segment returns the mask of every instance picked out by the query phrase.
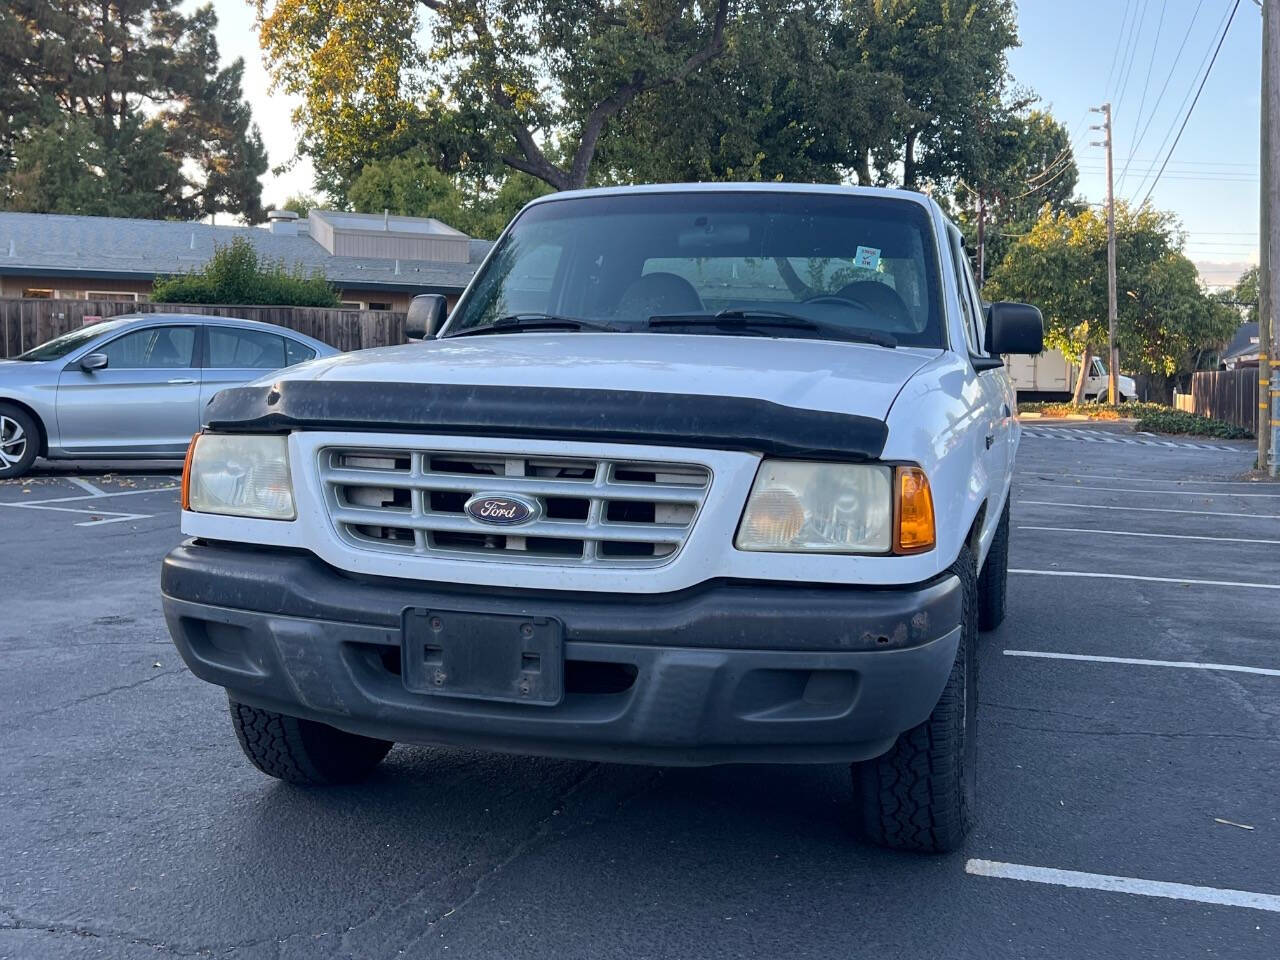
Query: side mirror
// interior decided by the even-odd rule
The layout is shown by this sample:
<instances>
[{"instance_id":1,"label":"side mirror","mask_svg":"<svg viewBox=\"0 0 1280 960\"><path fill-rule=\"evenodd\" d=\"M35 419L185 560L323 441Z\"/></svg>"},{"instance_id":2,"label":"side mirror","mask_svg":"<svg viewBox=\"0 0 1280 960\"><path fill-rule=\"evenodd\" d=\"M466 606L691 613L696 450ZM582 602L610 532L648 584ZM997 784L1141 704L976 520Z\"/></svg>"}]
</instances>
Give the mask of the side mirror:
<instances>
[{"instance_id":1,"label":"side mirror","mask_svg":"<svg viewBox=\"0 0 1280 960\"><path fill-rule=\"evenodd\" d=\"M407 314L405 328L406 336L418 339L434 339L444 324L447 314L447 303L444 295L434 294L423 294L414 297L410 303Z\"/></svg>"},{"instance_id":2,"label":"side mirror","mask_svg":"<svg viewBox=\"0 0 1280 960\"><path fill-rule=\"evenodd\" d=\"M92 372L103 369L108 368L108 357L102 353L91 353L84 356L80 361L80 366L83 371L88 372Z\"/></svg>"},{"instance_id":3,"label":"side mirror","mask_svg":"<svg viewBox=\"0 0 1280 960\"><path fill-rule=\"evenodd\" d=\"M1019 354L1038 355L1044 350L1044 323L1040 309L1028 304L1011 302L994 302L987 307L986 343L988 351L993 357L1006 354Z\"/></svg>"}]
</instances>

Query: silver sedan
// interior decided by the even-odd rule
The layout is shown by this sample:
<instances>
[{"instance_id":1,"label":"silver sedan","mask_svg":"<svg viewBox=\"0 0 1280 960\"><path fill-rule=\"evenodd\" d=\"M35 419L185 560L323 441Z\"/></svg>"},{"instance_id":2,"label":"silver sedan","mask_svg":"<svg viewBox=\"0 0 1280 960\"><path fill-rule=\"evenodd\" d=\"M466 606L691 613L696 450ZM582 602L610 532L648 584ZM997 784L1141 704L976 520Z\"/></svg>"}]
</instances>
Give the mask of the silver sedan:
<instances>
[{"instance_id":1,"label":"silver sedan","mask_svg":"<svg viewBox=\"0 0 1280 960\"><path fill-rule=\"evenodd\" d=\"M218 390L258 378L273 370L340 352L319 341L283 327L251 321L201 315L151 314L121 317L69 332L10 360L0 360L0 480L25 474L39 455L50 459L135 458L180 458L199 426L203 407Z\"/></svg>"}]
</instances>

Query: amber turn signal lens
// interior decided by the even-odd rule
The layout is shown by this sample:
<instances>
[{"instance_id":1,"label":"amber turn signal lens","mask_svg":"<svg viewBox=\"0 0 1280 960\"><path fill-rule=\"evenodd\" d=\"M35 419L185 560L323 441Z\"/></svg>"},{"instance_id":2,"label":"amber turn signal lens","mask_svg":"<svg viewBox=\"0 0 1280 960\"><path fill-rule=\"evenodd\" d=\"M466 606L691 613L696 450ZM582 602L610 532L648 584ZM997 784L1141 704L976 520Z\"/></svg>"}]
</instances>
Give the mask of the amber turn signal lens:
<instances>
[{"instance_id":1,"label":"amber turn signal lens","mask_svg":"<svg viewBox=\"0 0 1280 960\"><path fill-rule=\"evenodd\" d=\"M935 518L930 487L926 475L919 467L898 467L897 472L895 510L894 553L908 554L926 551L934 547L936 540Z\"/></svg>"},{"instance_id":2,"label":"amber turn signal lens","mask_svg":"<svg viewBox=\"0 0 1280 960\"><path fill-rule=\"evenodd\" d=\"M192 437L185 458L181 481L181 508L185 511L190 511L190 479L193 456L201 434L197 433Z\"/></svg>"}]
</instances>

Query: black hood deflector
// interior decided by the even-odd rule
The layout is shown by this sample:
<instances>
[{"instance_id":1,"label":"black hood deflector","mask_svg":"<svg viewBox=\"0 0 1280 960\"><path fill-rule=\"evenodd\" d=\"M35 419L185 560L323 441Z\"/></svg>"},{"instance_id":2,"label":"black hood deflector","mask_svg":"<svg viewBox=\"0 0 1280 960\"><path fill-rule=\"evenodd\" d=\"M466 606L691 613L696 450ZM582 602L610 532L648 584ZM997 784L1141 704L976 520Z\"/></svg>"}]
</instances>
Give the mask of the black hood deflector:
<instances>
[{"instance_id":1,"label":"black hood deflector","mask_svg":"<svg viewBox=\"0 0 1280 960\"><path fill-rule=\"evenodd\" d=\"M773 456L850 461L870 461L880 457L888 434L885 422L867 417L790 407L759 399L621 390L514 386L284 380L271 385L233 387L217 393L205 410L204 423L210 429L227 432L285 432L293 430L357 430L630 443L760 452Z\"/></svg>"}]
</instances>

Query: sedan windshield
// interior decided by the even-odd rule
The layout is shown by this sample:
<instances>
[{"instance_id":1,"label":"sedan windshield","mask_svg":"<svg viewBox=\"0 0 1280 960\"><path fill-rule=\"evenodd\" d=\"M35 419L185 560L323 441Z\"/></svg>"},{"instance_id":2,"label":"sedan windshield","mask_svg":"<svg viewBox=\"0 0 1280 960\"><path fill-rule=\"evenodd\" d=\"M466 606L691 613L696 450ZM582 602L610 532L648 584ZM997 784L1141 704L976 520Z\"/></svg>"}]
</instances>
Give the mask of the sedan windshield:
<instances>
[{"instance_id":1,"label":"sedan windshield","mask_svg":"<svg viewBox=\"0 0 1280 960\"><path fill-rule=\"evenodd\" d=\"M444 335L547 329L589 331L603 330L836 339L891 345L943 347L933 229L926 208L906 199L810 192L688 192L567 197L535 205L519 216L457 308Z\"/></svg>"},{"instance_id":2,"label":"sedan windshield","mask_svg":"<svg viewBox=\"0 0 1280 960\"><path fill-rule=\"evenodd\" d=\"M48 361L61 359L82 346L110 331L126 324L126 320L115 320L98 323L71 331L19 355L15 359L23 361Z\"/></svg>"}]
</instances>

